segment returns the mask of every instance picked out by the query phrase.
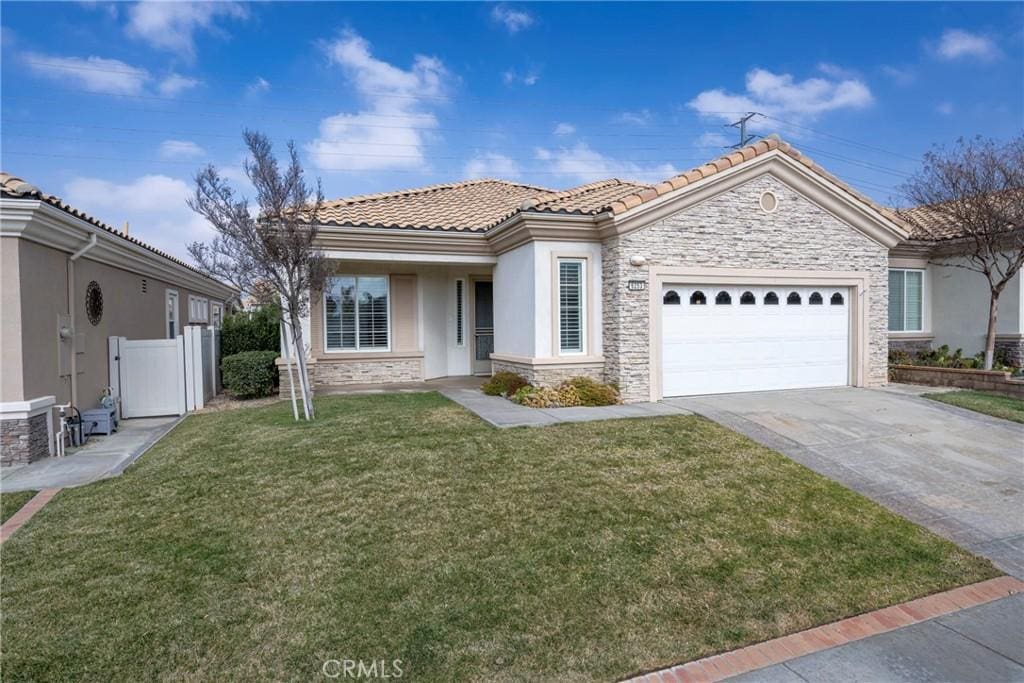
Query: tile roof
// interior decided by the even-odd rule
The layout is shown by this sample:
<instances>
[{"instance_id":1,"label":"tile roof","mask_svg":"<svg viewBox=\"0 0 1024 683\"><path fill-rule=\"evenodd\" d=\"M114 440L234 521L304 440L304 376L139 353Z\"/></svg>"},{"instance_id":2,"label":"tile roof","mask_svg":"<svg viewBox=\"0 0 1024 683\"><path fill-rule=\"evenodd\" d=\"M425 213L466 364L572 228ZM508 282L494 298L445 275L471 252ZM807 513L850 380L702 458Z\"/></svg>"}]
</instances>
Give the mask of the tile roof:
<instances>
[{"instance_id":1,"label":"tile roof","mask_svg":"<svg viewBox=\"0 0 1024 683\"><path fill-rule=\"evenodd\" d=\"M434 185L392 192L364 195L325 201L321 209L320 223L326 225L466 231L485 231L518 210L523 200L541 193L551 193L549 189L494 179L481 179L461 182Z\"/></svg>"},{"instance_id":2,"label":"tile roof","mask_svg":"<svg viewBox=\"0 0 1024 683\"><path fill-rule=\"evenodd\" d=\"M57 196L44 193L36 187L18 177L6 172L0 172L0 196L7 198L24 199L38 199L59 209L75 217L85 221L121 239L128 241L149 251L156 255L188 269L220 285L225 286L222 282L210 276L193 266L111 226L92 216L70 205Z\"/></svg>"},{"instance_id":3,"label":"tile roof","mask_svg":"<svg viewBox=\"0 0 1024 683\"><path fill-rule=\"evenodd\" d=\"M559 191L491 179L436 185L395 192L359 196L325 202L321 222L325 225L433 229L483 232L519 212L589 215L605 213L620 214L642 204L775 150L785 154L836 185L848 194L907 230L910 230L893 210L878 204L841 181L777 136L768 137L693 169L652 185L615 179L602 180Z\"/></svg>"},{"instance_id":4,"label":"tile roof","mask_svg":"<svg viewBox=\"0 0 1024 683\"><path fill-rule=\"evenodd\" d=\"M898 210L899 214L910 227L910 240L939 241L967 236L967 231L947 214L937 209L941 204L917 206ZM1007 190L995 196L1006 197L1011 201L1019 202L1024 201L1024 190Z\"/></svg>"}]
</instances>

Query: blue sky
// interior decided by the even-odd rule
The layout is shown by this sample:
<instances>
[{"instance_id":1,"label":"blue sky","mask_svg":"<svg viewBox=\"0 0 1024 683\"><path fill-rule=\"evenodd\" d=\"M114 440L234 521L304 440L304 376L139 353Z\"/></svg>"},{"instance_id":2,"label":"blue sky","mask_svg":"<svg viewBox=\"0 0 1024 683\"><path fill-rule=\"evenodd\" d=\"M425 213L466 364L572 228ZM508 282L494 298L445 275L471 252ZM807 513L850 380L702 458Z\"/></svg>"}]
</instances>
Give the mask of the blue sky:
<instances>
[{"instance_id":1,"label":"blue sky","mask_svg":"<svg viewBox=\"0 0 1024 683\"><path fill-rule=\"evenodd\" d=\"M241 130L248 127L266 131L280 146L294 139L309 175L321 178L328 198L492 175L557 189L609 176L656 181L717 156L738 134L724 125L741 111L758 111L754 132L778 132L839 176L882 202L898 201L896 189L930 146L977 134L1006 139L1024 128L1024 10L1019 3L784 4L642 3L36 3L4 2L2 21L2 166L12 172L94 214L180 256L187 241L209 237L209 230L184 205L194 171L212 161L243 187Z\"/></svg>"}]
</instances>

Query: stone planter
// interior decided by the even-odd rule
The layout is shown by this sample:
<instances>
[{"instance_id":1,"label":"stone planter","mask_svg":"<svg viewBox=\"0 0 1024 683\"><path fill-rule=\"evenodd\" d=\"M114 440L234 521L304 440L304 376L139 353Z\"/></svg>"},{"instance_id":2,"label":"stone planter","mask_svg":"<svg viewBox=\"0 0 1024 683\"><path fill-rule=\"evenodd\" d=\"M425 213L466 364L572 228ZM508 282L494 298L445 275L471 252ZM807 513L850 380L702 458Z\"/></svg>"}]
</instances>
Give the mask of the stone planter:
<instances>
[{"instance_id":1,"label":"stone planter","mask_svg":"<svg viewBox=\"0 0 1024 683\"><path fill-rule=\"evenodd\" d=\"M949 368L906 365L890 365L890 380L895 382L933 386L944 386L999 393L1024 400L1024 380L1011 378L1010 372L971 369Z\"/></svg>"}]
</instances>

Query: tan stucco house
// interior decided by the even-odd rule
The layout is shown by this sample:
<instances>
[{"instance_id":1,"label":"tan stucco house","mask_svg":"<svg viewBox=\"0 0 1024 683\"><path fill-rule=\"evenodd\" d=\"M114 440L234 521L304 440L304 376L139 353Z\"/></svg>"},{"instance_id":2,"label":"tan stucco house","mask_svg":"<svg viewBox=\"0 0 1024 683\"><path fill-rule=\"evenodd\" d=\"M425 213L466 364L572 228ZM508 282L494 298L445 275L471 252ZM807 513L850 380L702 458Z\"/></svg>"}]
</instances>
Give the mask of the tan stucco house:
<instances>
[{"instance_id":1,"label":"tan stucco house","mask_svg":"<svg viewBox=\"0 0 1024 683\"><path fill-rule=\"evenodd\" d=\"M3 465L32 461L53 451L54 406L71 403L83 409L95 407L108 383L108 337L120 336L132 339L175 338L185 325L219 325L227 302L238 296L235 290L204 275L178 259L161 252L9 174L0 174L0 379L0 429Z\"/></svg>"},{"instance_id":2,"label":"tan stucco house","mask_svg":"<svg viewBox=\"0 0 1024 683\"><path fill-rule=\"evenodd\" d=\"M611 179L560 191L500 180L478 180L328 201L319 219L320 245L334 266L324 292L312 292L310 316L303 322L313 386L405 381L512 370L539 384L553 384L568 376L585 375L618 384L626 401L647 401L675 395L839 385L874 386L887 380L889 251L908 238L907 228L894 214L845 185L783 141L771 137L653 186Z\"/></svg>"}]
</instances>

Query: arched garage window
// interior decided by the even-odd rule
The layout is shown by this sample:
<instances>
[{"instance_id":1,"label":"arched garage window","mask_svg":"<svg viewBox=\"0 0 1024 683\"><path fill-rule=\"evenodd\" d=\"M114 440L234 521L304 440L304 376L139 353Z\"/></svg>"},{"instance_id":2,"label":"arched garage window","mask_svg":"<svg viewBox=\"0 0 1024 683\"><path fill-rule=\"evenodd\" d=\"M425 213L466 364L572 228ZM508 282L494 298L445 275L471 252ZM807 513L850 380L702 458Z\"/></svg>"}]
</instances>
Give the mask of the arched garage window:
<instances>
[{"instance_id":1,"label":"arched garage window","mask_svg":"<svg viewBox=\"0 0 1024 683\"><path fill-rule=\"evenodd\" d=\"M689 301L691 305L706 305L706 298L703 292L697 289L691 296Z\"/></svg>"},{"instance_id":2,"label":"arched garage window","mask_svg":"<svg viewBox=\"0 0 1024 683\"><path fill-rule=\"evenodd\" d=\"M822 295L818 292L813 292L809 298L809 305L823 305L823 299Z\"/></svg>"},{"instance_id":3,"label":"arched garage window","mask_svg":"<svg viewBox=\"0 0 1024 683\"><path fill-rule=\"evenodd\" d=\"M787 305L800 305L802 301L801 296L795 291L790 293L787 297Z\"/></svg>"},{"instance_id":4,"label":"arched garage window","mask_svg":"<svg viewBox=\"0 0 1024 683\"><path fill-rule=\"evenodd\" d=\"M728 292L723 290L716 295L715 302L716 305L731 305L731 297Z\"/></svg>"},{"instance_id":5,"label":"arched garage window","mask_svg":"<svg viewBox=\"0 0 1024 683\"><path fill-rule=\"evenodd\" d=\"M842 294L838 292L834 292L831 297L830 302L831 305L844 305L844 298Z\"/></svg>"},{"instance_id":6,"label":"arched garage window","mask_svg":"<svg viewBox=\"0 0 1024 683\"><path fill-rule=\"evenodd\" d=\"M756 299L753 293L748 290L741 295L740 302L741 305L753 305L756 303Z\"/></svg>"},{"instance_id":7,"label":"arched garage window","mask_svg":"<svg viewBox=\"0 0 1024 683\"><path fill-rule=\"evenodd\" d=\"M675 290L671 290L666 292L663 298L663 303L666 305L679 305L681 302L679 294Z\"/></svg>"},{"instance_id":8,"label":"arched garage window","mask_svg":"<svg viewBox=\"0 0 1024 683\"><path fill-rule=\"evenodd\" d=\"M778 295L774 292L769 291L764 298L764 305L779 305L779 299Z\"/></svg>"}]
</instances>

